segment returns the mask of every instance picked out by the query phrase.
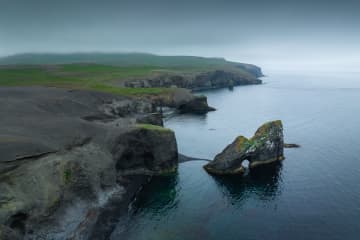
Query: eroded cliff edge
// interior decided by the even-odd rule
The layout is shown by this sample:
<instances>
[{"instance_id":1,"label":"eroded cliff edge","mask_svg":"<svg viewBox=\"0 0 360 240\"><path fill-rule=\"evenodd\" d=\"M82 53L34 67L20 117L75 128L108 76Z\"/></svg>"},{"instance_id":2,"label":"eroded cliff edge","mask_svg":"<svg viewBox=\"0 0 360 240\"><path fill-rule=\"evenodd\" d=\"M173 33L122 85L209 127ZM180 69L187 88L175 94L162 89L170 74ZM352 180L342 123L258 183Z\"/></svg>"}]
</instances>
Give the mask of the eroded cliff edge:
<instances>
[{"instance_id":1,"label":"eroded cliff edge","mask_svg":"<svg viewBox=\"0 0 360 240\"><path fill-rule=\"evenodd\" d=\"M190 89L196 91L220 88L232 87L242 85L260 84L263 82L258 78L263 76L260 68L249 64L245 70L244 66L240 65L244 70L240 72L233 69L218 69L199 72L165 72L156 74L142 78L131 79L124 82L124 86L129 87L174 87Z\"/></svg>"},{"instance_id":2,"label":"eroded cliff edge","mask_svg":"<svg viewBox=\"0 0 360 240\"><path fill-rule=\"evenodd\" d=\"M148 115L153 113L155 106L150 102L96 92L39 87L17 88L0 88L0 91L0 172L0 239L30 239L34 238L53 239L90 239L97 234L95 226L99 226L105 206L113 201L127 209L127 203L149 176L168 173L176 170L178 159L177 146L175 136L171 130L146 123ZM111 223L107 223L106 229L102 229L102 236L106 238L106 232L111 230Z\"/></svg>"}]
</instances>

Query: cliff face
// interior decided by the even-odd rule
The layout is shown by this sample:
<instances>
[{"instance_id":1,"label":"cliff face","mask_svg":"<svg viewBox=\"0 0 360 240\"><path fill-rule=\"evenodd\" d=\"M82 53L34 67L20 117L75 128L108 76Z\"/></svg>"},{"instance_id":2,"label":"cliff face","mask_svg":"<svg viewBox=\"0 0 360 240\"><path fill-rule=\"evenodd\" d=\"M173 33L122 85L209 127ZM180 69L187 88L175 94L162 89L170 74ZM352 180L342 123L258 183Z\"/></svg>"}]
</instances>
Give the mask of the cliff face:
<instances>
[{"instance_id":1,"label":"cliff face","mask_svg":"<svg viewBox=\"0 0 360 240\"><path fill-rule=\"evenodd\" d=\"M264 76L260 67L257 66L252 64L239 63L235 63L235 62L233 63L235 67L246 71L253 75L253 76L257 78L262 77Z\"/></svg>"},{"instance_id":2,"label":"cliff face","mask_svg":"<svg viewBox=\"0 0 360 240\"><path fill-rule=\"evenodd\" d=\"M219 70L210 71L199 73L167 73L159 74L155 76L149 77L142 79L134 79L126 81L124 84L127 87L168 87L175 86L181 88L185 88L193 90L201 90L217 88L231 87L241 85L258 84L262 84L262 80L256 78L262 76L261 69L257 67L252 67L248 66L249 70L245 70L250 74L244 75L233 71ZM245 69L245 65L240 65L242 69Z\"/></svg>"},{"instance_id":3,"label":"cliff face","mask_svg":"<svg viewBox=\"0 0 360 240\"><path fill-rule=\"evenodd\" d=\"M146 124L135 124L140 116L145 116L152 111L152 104L143 101L86 91L73 91L38 87L34 88L0 88L0 144L0 236L19 236L26 239L38 238L47 239L91 239L93 227L99 220L105 205L114 198L118 204L125 200L130 200L146 177L175 171L178 163L177 147L174 133L170 130L157 126ZM129 179L136 176L142 179L135 188Z\"/></svg>"}]
</instances>

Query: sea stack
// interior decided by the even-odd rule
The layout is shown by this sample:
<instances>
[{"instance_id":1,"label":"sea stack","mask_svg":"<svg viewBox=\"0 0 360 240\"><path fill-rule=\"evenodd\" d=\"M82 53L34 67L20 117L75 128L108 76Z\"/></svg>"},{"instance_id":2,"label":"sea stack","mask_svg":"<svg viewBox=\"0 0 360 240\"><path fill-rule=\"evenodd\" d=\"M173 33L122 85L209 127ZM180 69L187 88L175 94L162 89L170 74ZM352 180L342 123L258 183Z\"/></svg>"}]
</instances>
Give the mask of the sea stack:
<instances>
[{"instance_id":1,"label":"sea stack","mask_svg":"<svg viewBox=\"0 0 360 240\"><path fill-rule=\"evenodd\" d=\"M204 169L209 173L219 175L224 175L243 174L245 169L242 165L244 160L249 160L249 167L252 168L261 165L283 160L284 156L283 151L284 147L283 130L282 122L279 120L264 123L258 130L253 137L249 139L243 136L238 137L219 154L215 158L214 160L204 166Z\"/></svg>"}]
</instances>

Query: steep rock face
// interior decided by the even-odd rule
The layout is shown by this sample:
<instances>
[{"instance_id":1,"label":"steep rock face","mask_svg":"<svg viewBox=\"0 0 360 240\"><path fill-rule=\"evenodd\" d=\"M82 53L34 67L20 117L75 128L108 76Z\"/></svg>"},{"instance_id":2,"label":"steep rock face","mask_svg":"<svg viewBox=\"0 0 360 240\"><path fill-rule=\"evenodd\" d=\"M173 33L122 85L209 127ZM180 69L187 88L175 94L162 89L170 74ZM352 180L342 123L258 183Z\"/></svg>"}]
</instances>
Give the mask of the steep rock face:
<instances>
[{"instance_id":1,"label":"steep rock face","mask_svg":"<svg viewBox=\"0 0 360 240\"><path fill-rule=\"evenodd\" d=\"M144 104L133 103L127 98L87 91L71 91L60 89L36 87L32 88L0 88L0 180L0 234L10 236L14 234L26 239L91 239L89 234L108 201L115 198L118 206L127 194L128 202L139 187L131 189L132 183L124 184L129 177L167 173L176 169L178 157L175 137L173 132L158 126L135 124L138 115L148 111ZM129 110L127 106L140 106Z\"/></svg>"},{"instance_id":2,"label":"steep rock face","mask_svg":"<svg viewBox=\"0 0 360 240\"><path fill-rule=\"evenodd\" d=\"M217 109L208 106L207 99L207 97L205 96L196 96L196 97L189 101L183 104L179 105L178 109L180 112L181 113L189 113L202 114L206 113L210 111L214 111Z\"/></svg>"},{"instance_id":3,"label":"steep rock face","mask_svg":"<svg viewBox=\"0 0 360 240\"><path fill-rule=\"evenodd\" d=\"M169 129L147 124L139 124L114 140L112 149L111 151L114 157L116 164L116 169L122 172L123 175L132 175L136 174L153 175L158 175L174 171L177 167L178 163L177 144L175 138L174 132Z\"/></svg>"},{"instance_id":4,"label":"steep rock face","mask_svg":"<svg viewBox=\"0 0 360 240\"><path fill-rule=\"evenodd\" d=\"M236 67L242 69L243 69L249 72L255 76L256 77L262 77L264 76L262 72L261 68L255 65L250 64L246 64L242 63L243 64L236 64Z\"/></svg>"},{"instance_id":5,"label":"steep rock face","mask_svg":"<svg viewBox=\"0 0 360 240\"><path fill-rule=\"evenodd\" d=\"M212 71L198 73L164 73L154 76L143 79L134 79L126 81L125 84L126 87L170 87L175 86L179 88L185 88L195 90L201 90L217 88L221 88L242 85L256 84L260 84L263 82L257 78L260 73L256 71L253 75L250 72L248 75L240 74L235 72L222 70L216 70Z\"/></svg>"},{"instance_id":6,"label":"steep rock face","mask_svg":"<svg viewBox=\"0 0 360 240\"><path fill-rule=\"evenodd\" d=\"M244 168L241 163L247 159L250 163L249 167L252 168L260 165L282 160L284 159L283 152L284 145L283 136L283 129L281 120L266 123L259 128L251 139L241 136L238 137L219 154L215 158L213 161L204 166L205 170L213 174L240 174L244 172Z\"/></svg>"}]
</instances>

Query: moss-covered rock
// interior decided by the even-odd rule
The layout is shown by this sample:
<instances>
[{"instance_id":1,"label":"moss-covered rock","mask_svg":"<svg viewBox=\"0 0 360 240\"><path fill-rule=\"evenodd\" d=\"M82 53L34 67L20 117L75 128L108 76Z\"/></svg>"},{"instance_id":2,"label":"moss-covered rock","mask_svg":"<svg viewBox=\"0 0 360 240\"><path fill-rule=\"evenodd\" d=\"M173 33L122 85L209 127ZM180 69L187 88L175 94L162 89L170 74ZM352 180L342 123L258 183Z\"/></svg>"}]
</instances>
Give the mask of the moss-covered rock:
<instances>
[{"instance_id":1,"label":"moss-covered rock","mask_svg":"<svg viewBox=\"0 0 360 240\"><path fill-rule=\"evenodd\" d=\"M283 138L283 129L281 120L278 120L265 123L258 129L253 137L250 140L243 136L238 137L219 154L215 158L213 161L204 166L205 170L213 174L241 174L245 171L241 163L245 160L250 161L250 168L260 165L282 160L284 159L283 152L284 145Z\"/></svg>"},{"instance_id":2,"label":"moss-covered rock","mask_svg":"<svg viewBox=\"0 0 360 240\"><path fill-rule=\"evenodd\" d=\"M136 124L135 127L129 130L117 138L115 140L112 144L112 152L116 165L117 170L122 172L122 175L136 175L140 174L149 175L161 175L176 171L178 163L177 145L174 132L172 130L158 126L149 124Z\"/></svg>"},{"instance_id":3,"label":"moss-covered rock","mask_svg":"<svg viewBox=\"0 0 360 240\"><path fill-rule=\"evenodd\" d=\"M135 127L142 129L157 131L173 131L167 128L165 128L161 126L151 124L147 124L139 123L135 125L137 126Z\"/></svg>"}]
</instances>

